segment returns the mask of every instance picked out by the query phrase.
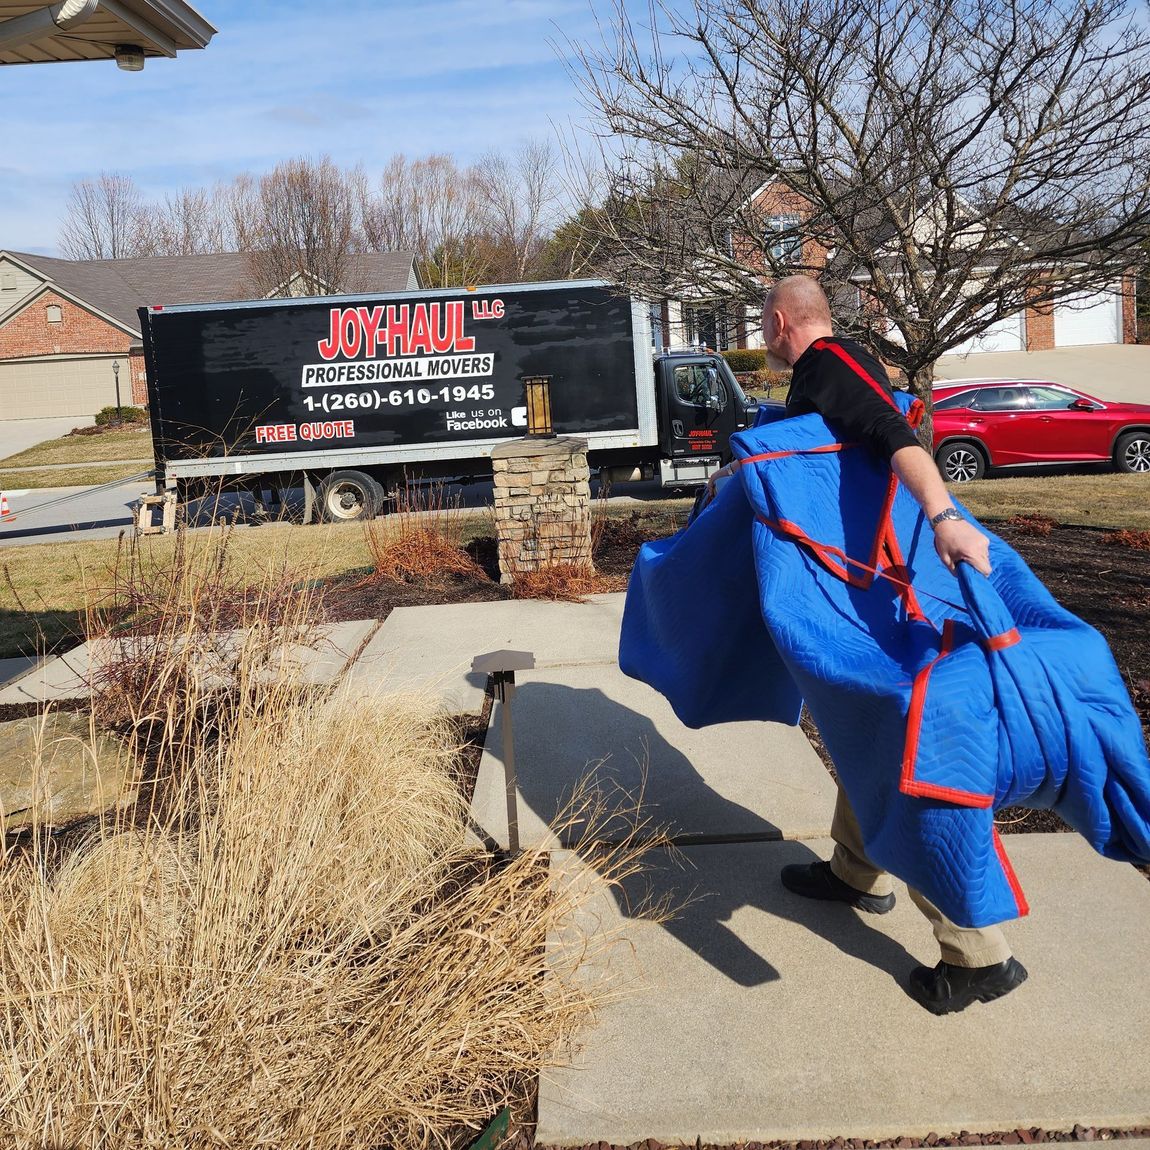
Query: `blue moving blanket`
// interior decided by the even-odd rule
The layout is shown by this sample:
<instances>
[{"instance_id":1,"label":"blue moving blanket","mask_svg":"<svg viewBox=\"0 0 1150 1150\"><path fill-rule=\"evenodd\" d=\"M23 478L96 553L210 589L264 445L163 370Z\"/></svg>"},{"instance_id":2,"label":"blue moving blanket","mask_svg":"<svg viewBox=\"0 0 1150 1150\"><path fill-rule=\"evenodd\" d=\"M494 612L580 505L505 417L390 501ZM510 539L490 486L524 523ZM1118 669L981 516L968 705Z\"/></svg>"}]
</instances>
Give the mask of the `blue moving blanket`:
<instances>
[{"instance_id":1,"label":"blue moving blanket","mask_svg":"<svg viewBox=\"0 0 1150 1150\"><path fill-rule=\"evenodd\" d=\"M820 730L860 824L870 859L923 893L959 926L984 926L1027 913L1026 901L993 824L994 811L1008 804L1053 809L1106 857L1150 863L1150 766L1139 720L1103 636L1060 606L1012 548L989 532L992 575L987 579L963 563L956 578L940 563L921 510L881 461L864 446L839 444L820 416L807 415L762 425L732 438L735 454L747 462L683 533L643 547L629 583L620 647L620 668L662 692L688 727L753 719L797 723L804 700Z\"/></svg>"}]
</instances>

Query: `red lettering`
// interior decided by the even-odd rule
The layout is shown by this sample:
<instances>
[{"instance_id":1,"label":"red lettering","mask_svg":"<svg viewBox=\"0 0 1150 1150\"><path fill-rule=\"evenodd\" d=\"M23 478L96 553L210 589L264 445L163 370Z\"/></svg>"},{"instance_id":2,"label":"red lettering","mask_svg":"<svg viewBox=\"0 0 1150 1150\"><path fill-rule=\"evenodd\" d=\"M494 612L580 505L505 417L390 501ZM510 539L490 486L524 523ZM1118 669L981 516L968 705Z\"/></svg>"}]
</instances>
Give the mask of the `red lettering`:
<instances>
[{"instance_id":1,"label":"red lettering","mask_svg":"<svg viewBox=\"0 0 1150 1150\"><path fill-rule=\"evenodd\" d=\"M430 329L431 347L434 352L442 354L452 350L452 333L449 329L446 322L448 312L438 303L430 304Z\"/></svg>"},{"instance_id":2,"label":"red lettering","mask_svg":"<svg viewBox=\"0 0 1150 1150\"><path fill-rule=\"evenodd\" d=\"M386 354L390 356L409 354L409 336L408 332L409 314L409 305L388 305L387 310L385 332Z\"/></svg>"},{"instance_id":3,"label":"red lettering","mask_svg":"<svg viewBox=\"0 0 1150 1150\"><path fill-rule=\"evenodd\" d=\"M459 301L447 304L448 316L450 325L449 330L451 334L451 349L457 353L472 352L475 348L475 337L464 337L464 301Z\"/></svg>"},{"instance_id":4,"label":"red lettering","mask_svg":"<svg viewBox=\"0 0 1150 1150\"><path fill-rule=\"evenodd\" d=\"M431 341L428 323L427 306L422 304L415 305L409 340L409 345L412 354L431 354Z\"/></svg>"},{"instance_id":5,"label":"red lettering","mask_svg":"<svg viewBox=\"0 0 1150 1150\"><path fill-rule=\"evenodd\" d=\"M344 311L341 327L341 350L346 357L353 358L358 355L362 342L362 333L358 312L353 308L349 308Z\"/></svg>"},{"instance_id":6,"label":"red lettering","mask_svg":"<svg viewBox=\"0 0 1150 1150\"><path fill-rule=\"evenodd\" d=\"M338 354L340 347L341 309L333 308L330 312L330 333L326 340L318 341L317 347L320 355L326 361L333 359Z\"/></svg>"},{"instance_id":7,"label":"red lettering","mask_svg":"<svg viewBox=\"0 0 1150 1150\"><path fill-rule=\"evenodd\" d=\"M360 321L362 325L365 337L365 353L367 357L374 357L376 352L376 338L383 319L383 306L377 306L369 311L365 306L357 308Z\"/></svg>"},{"instance_id":8,"label":"red lettering","mask_svg":"<svg viewBox=\"0 0 1150 1150\"><path fill-rule=\"evenodd\" d=\"M281 425L261 425L256 428L256 443L294 442L296 438L296 424L283 424Z\"/></svg>"},{"instance_id":9,"label":"red lettering","mask_svg":"<svg viewBox=\"0 0 1150 1150\"><path fill-rule=\"evenodd\" d=\"M492 301L480 300L473 301L472 309L473 319L478 320L495 319L502 318L504 314L504 303L500 298Z\"/></svg>"}]
</instances>

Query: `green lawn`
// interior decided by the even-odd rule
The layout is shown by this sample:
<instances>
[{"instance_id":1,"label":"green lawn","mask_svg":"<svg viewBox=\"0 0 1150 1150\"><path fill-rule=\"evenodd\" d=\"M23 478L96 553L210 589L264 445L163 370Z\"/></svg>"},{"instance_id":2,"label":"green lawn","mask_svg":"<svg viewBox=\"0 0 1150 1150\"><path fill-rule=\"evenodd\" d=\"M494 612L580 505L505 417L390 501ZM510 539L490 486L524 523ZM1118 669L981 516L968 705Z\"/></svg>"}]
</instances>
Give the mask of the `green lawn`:
<instances>
[{"instance_id":1,"label":"green lawn","mask_svg":"<svg viewBox=\"0 0 1150 1150\"><path fill-rule=\"evenodd\" d=\"M71 464L79 465L110 460L142 460L150 465L154 457L150 429L147 424L140 426L124 427L89 435L70 435L46 441L15 455L0 460L0 471L16 467L36 467Z\"/></svg>"},{"instance_id":2,"label":"green lawn","mask_svg":"<svg viewBox=\"0 0 1150 1150\"><path fill-rule=\"evenodd\" d=\"M138 460L133 462L108 466L93 465L59 469L23 471L0 471L0 491L62 487L90 487L125 479L149 470L153 465L151 460ZM148 483L144 480L142 486ZM13 511L19 510L14 506Z\"/></svg>"}]
</instances>

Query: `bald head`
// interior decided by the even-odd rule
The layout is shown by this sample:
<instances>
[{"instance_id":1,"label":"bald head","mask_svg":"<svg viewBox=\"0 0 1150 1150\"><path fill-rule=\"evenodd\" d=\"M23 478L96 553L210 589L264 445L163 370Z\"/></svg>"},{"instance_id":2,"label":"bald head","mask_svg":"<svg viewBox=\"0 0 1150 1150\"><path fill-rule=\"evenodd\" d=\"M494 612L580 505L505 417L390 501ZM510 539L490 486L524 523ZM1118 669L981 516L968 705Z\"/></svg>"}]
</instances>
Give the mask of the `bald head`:
<instances>
[{"instance_id":1,"label":"bald head","mask_svg":"<svg viewBox=\"0 0 1150 1150\"><path fill-rule=\"evenodd\" d=\"M772 287L765 298L763 312L763 333L768 352L791 366L814 340L832 334L831 314L827 297L816 280L808 276L797 275L783 278Z\"/></svg>"},{"instance_id":2,"label":"bald head","mask_svg":"<svg viewBox=\"0 0 1150 1150\"><path fill-rule=\"evenodd\" d=\"M827 297L816 280L808 276L794 275L783 279L774 285L766 297L766 306L783 312L793 324L805 326L822 324L829 329L831 324L831 315Z\"/></svg>"}]
</instances>

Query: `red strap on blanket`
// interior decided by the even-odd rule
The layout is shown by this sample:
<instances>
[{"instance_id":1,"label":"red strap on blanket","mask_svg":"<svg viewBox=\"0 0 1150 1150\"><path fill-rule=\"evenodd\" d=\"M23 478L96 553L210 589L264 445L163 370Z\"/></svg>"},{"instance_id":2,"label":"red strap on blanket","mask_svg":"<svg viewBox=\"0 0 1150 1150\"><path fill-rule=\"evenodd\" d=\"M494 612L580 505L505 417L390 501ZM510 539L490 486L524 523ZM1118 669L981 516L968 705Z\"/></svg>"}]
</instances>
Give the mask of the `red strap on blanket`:
<instances>
[{"instance_id":1,"label":"red strap on blanket","mask_svg":"<svg viewBox=\"0 0 1150 1150\"><path fill-rule=\"evenodd\" d=\"M1029 914L1029 906L1020 883L1004 848L997 828L993 828L993 841L996 853L1014 897L1019 916L1024 917Z\"/></svg>"}]
</instances>

